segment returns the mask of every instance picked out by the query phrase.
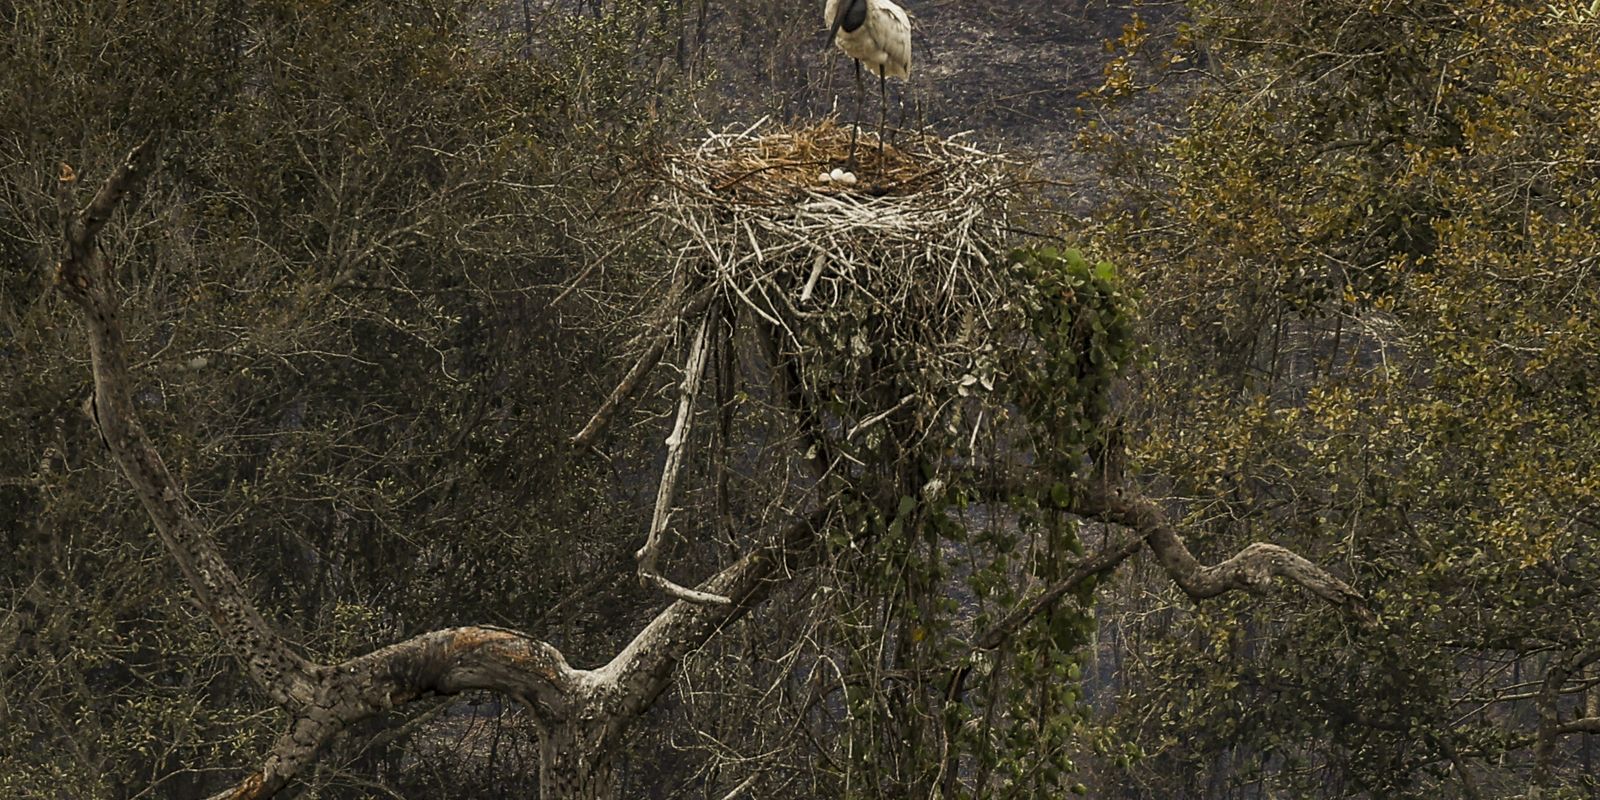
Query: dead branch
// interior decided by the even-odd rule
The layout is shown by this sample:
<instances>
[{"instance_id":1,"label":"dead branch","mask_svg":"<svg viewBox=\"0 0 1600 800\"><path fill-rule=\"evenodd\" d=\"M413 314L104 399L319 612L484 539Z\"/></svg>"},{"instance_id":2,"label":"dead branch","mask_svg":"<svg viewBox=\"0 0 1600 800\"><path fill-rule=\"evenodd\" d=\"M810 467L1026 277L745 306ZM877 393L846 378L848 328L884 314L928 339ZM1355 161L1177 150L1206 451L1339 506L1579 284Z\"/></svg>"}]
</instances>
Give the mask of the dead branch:
<instances>
[{"instance_id":1,"label":"dead branch","mask_svg":"<svg viewBox=\"0 0 1600 800\"><path fill-rule=\"evenodd\" d=\"M715 296L715 287L706 286L690 297L681 310L671 314L668 321L652 339L625 377L613 390L581 431L570 438L571 442L579 447L591 445L626 401L636 393L642 381L657 365L672 339L676 321L699 313L707 307Z\"/></svg>"},{"instance_id":2,"label":"dead branch","mask_svg":"<svg viewBox=\"0 0 1600 800\"><path fill-rule=\"evenodd\" d=\"M685 456L700 384L705 368L711 323L721 312L713 308L702 316L690 346L680 388L679 405L672 432L666 442L667 452L650 527L645 545L636 553L639 577L646 582L656 586L677 599L691 602L727 604L727 597L690 590L675 583L658 572L658 561L662 535L670 520L679 475Z\"/></svg>"}]
</instances>

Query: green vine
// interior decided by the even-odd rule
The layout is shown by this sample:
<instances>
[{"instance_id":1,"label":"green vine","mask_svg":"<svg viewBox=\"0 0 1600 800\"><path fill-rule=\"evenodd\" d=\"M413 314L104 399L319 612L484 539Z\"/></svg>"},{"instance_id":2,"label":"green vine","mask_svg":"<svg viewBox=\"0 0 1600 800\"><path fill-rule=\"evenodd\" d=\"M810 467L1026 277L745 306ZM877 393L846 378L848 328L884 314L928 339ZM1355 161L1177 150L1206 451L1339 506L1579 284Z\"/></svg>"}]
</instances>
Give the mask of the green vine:
<instances>
[{"instance_id":1,"label":"green vine","mask_svg":"<svg viewBox=\"0 0 1600 800\"><path fill-rule=\"evenodd\" d=\"M994 279L1011 301L991 313L992 327L964 343L975 354L962 377L929 368L942 356L931 343L903 335L917 326L881 327L884 317L848 305L818 329L807 367L807 380L845 431L899 397L915 395L917 402L882 420L876 435L831 444L862 464L835 474L831 493L848 523L829 539L834 645L850 654L845 694L849 720L842 746L849 757L848 796L932 792L951 768L951 752L970 774L955 783L986 796L1038 797L1079 789L1071 754L1084 750L1088 709L1080 686L1084 648L1094 637L1093 584L1083 585L1070 604L1042 616L975 672L967 695L952 702L941 667L964 659L972 633L1024 600L1029 588L1060 579L1082 549L1074 518L1066 513L1073 487L1102 446L1114 382L1134 353L1134 306L1110 262L1092 263L1075 250L1037 248L1014 251ZM1021 463L1030 480L998 506L990 499L984 476Z\"/></svg>"}]
</instances>

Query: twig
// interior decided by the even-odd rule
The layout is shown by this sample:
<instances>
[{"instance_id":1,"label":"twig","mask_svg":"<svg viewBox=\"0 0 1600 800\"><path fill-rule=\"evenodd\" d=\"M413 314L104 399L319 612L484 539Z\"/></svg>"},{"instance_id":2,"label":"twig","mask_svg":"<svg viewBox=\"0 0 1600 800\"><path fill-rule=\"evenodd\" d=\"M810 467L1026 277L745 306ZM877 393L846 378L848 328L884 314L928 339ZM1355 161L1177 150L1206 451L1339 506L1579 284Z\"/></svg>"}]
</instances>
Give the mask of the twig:
<instances>
[{"instance_id":1,"label":"twig","mask_svg":"<svg viewBox=\"0 0 1600 800\"><path fill-rule=\"evenodd\" d=\"M917 398L916 394L907 394L893 407L865 419L849 430L846 435L847 440L852 439L859 433L911 404Z\"/></svg>"},{"instance_id":2,"label":"twig","mask_svg":"<svg viewBox=\"0 0 1600 800\"><path fill-rule=\"evenodd\" d=\"M827 262L826 254L820 250L815 257L812 269L799 298L800 304L808 301L820 277Z\"/></svg>"}]
</instances>

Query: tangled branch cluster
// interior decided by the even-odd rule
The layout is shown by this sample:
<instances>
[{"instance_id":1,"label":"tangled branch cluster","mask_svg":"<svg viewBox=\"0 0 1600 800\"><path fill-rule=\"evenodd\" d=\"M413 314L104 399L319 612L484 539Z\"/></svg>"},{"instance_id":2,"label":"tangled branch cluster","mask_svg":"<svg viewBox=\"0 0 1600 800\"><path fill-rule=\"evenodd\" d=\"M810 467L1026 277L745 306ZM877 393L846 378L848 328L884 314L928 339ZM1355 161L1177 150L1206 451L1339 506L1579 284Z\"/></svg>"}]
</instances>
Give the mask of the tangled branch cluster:
<instances>
[{"instance_id":1,"label":"tangled branch cluster","mask_svg":"<svg viewBox=\"0 0 1600 800\"><path fill-rule=\"evenodd\" d=\"M854 184L823 178L849 156L851 129L826 120L801 128L758 127L718 134L665 159L665 181L650 210L676 252L677 297L686 307L705 286L774 329L783 348L806 363L807 382L825 401L872 397L877 375L892 374L922 404L942 403L963 386L992 386L997 368L992 332L1017 329L1015 315L1021 312L1015 277L1008 270L1002 245L1023 175L1014 163L954 139L912 134L881 145L871 133L862 133ZM832 388L813 381L823 360Z\"/></svg>"}]
</instances>

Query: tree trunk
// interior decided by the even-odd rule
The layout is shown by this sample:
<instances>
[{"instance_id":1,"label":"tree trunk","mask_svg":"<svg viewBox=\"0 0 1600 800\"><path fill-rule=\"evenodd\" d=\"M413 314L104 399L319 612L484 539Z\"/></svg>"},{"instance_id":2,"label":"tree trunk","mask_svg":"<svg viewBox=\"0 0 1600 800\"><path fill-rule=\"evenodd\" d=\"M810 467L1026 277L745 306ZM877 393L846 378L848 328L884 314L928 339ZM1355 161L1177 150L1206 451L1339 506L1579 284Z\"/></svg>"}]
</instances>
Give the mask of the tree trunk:
<instances>
[{"instance_id":1,"label":"tree trunk","mask_svg":"<svg viewBox=\"0 0 1600 800\"><path fill-rule=\"evenodd\" d=\"M545 725L540 733L541 760L540 765L540 800L610 800L616 797L613 744L611 737L604 736L601 726L581 719L555 722Z\"/></svg>"}]
</instances>

